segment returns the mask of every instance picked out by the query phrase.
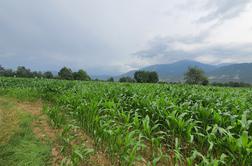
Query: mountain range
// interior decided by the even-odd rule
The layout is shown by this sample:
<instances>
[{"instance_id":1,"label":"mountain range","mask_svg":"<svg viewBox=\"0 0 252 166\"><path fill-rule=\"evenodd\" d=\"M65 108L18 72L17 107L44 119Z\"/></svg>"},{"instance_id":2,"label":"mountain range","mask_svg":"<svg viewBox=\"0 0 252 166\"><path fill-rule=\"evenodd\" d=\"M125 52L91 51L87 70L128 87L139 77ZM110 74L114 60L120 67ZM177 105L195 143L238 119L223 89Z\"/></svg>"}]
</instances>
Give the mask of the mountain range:
<instances>
[{"instance_id":1,"label":"mountain range","mask_svg":"<svg viewBox=\"0 0 252 166\"><path fill-rule=\"evenodd\" d=\"M159 77L160 80L165 81L172 82L176 82L183 81L185 71L186 72L189 66L194 67L194 66L202 69L208 77L211 82L231 82L229 81L239 82L252 83L252 63L229 64L223 64L215 65L205 64L200 62L188 60L183 60L174 63L168 64L159 64L148 66L140 69L138 70L151 71L155 71L158 73ZM133 77L135 70L133 70L116 77L116 79L126 76Z\"/></svg>"}]
</instances>

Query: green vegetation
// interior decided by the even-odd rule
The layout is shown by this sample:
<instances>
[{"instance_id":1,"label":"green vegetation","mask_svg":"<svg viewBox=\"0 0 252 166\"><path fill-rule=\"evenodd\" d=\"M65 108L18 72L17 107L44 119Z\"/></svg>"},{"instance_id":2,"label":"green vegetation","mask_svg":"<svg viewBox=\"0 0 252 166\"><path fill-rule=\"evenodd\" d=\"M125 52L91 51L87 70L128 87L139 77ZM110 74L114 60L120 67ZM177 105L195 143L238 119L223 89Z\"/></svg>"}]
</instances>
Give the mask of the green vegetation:
<instances>
[{"instance_id":1,"label":"green vegetation","mask_svg":"<svg viewBox=\"0 0 252 166\"><path fill-rule=\"evenodd\" d=\"M85 71L81 69L77 72L71 72L73 71L69 68L65 67L63 67L58 73L59 78L65 80L85 80L83 81L91 80L91 79Z\"/></svg>"},{"instance_id":2,"label":"green vegetation","mask_svg":"<svg viewBox=\"0 0 252 166\"><path fill-rule=\"evenodd\" d=\"M111 77L106 80L109 82L114 82L114 78L112 77Z\"/></svg>"},{"instance_id":3,"label":"green vegetation","mask_svg":"<svg viewBox=\"0 0 252 166\"><path fill-rule=\"evenodd\" d=\"M73 73L71 69L66 67L63 67L63 69L62 67L58 73L59 78L67 80L73 80Z\"/></svg>"},{"instance_id":4,"label":"green vegetation","mask_svg":"<svg viewBox=\"0 0 252 166\"><path fill-rule=\"evenodd\" d=\"M31 126L32 121L34 117L31 116L19 110L13 106L14 104L9 100L7 101L0 101L0 117L3 121L0 120L0 125L1 123L0 129L1 133L0 134L0 166L12 166L16 165L23 166L35 166L33 165L39 166L48 165L50 157L50 143L41 143L35 136L32 131Z\"/></svg>"},{"instance_id":5,"label":"green vegetation","mask_svg":"<svg viewBox=\"0 0 252 166\"><path fill-rule=\"evenodd\" d=\"M52 73L53 72L48 71L44 73L44 77L48 79L52 79L54 77Z\"/></svg>"},{"instance_id":6,"label":"green vegetation","mask_svg":"<svg viewBox=\"0 0 252 166\"><path fill-rule=\"evenodd\" d=\"M214 82L210 84L214 86L227 87L251 87L251 84L246 83L242 82L230 82L222 83L218 82Z\"/></svg>"},{"instance_id":7,"label":"green vegetation","mask_svg":"<svg viewBox=\"0 0 252 166\"><path fill-rule=\"evenodd\" d=\"M73 79L76 80L87 80L85 81L90 80L92 79L88 76L88 75L84 70L80 69L78 72L74 72L73 75Z\"/></svg>"},{"instance_id":8,"label":"green vegetation","mask_svg":"<svg viewBox=\"0 0 252 166\"><path fill-rule=\"evenodd\" d=\"M134 74L134 79L139 83L157 83L159 81L158 74L156 72L142 71L136 71Z\"/></svg>"},{"instance_id":9,"label":"green vegetation","mask_svg":"<svg viewBox=\"0 0 252 166\"><path fill-rule=\"evenodd\" d=\"M94 140L97 146L106 150L116 164L118 160L120 165L132 165L144 163L151 165L239 165L245 166L252 164L252 89L246 88L229 88L179 84L175 85L167 84L142 84L90 82L51 80L4 78L0 78L0 94L10 95L14 94L18 96L21 92L31 94L31 98L37 97L52 103L52 107L50 107L45 111L48 115L55 127L68 125L69 126L76 126L90 135ZM89 154L91 151L85 151L85 153ZM78 153L78 145L76 148Z\"/></svg>"},{"instance_id":10,"label":"green vegetation","mask_svg":"<svg viewBox=\"0 0 252 166\"><path fill-rule=\"evenodd\" d=\"M189 84L198 84L207 85L209 83L208 79L205 75L203 70L199 68L195 67L189 67L187 72L185 74L185 82Z\"/></svg>"},{"instance_id":11,"label":"green vegetation","mask_svg":"<svg viewBox=\"0 0 252 166\"><path fill-rule=\"evenodd\" d=\"M136 82L135 79L134 79L130 77L121 77L119 80L119 82L126 82L131 83Z\"/></svg>"},{"instance_id":12,"label":"green vegetation","mask_svg":"<svg viewBox=\"0 0 252 166\"><path fill-rule=\"evenodd\" d=\"M4 76L5 77L11 77L30 78L42 78L51 79L56 78L54 79L72 80L82 80L84 81L91 80L90 76L85 71L81 69L76 72L71 72L73 71L69 68L65 67L61 68L59 72L58 71L58 76L54 76L52 72L50 71L43 72L39 71L32 71L29 69L23 66L18 66L15 72L11 69L7 69L3 68L0 64L0 77Z\"/></svg>"},{"instance_id":13,"label":"green vegetation","mask_svg":"<svg viewBox=\"0 0 252 166\"><path fill-rule=\"evenodd\" d=\"M133 83L131 82L146 83L157 83L159 80L157 72L151 71L136 71L134 74L134 78L128 77L130 76L121 77L119 80L119 82L126 82Z\"/></svg>"}]
</instances>

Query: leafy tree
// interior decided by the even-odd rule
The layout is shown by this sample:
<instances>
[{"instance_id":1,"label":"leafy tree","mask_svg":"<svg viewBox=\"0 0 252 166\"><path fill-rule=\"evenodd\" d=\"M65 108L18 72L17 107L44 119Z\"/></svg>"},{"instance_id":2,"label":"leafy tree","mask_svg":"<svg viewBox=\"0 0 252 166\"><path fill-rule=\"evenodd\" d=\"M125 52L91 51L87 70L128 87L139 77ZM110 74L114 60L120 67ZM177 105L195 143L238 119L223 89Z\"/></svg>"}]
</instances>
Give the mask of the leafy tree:
<instances>
[{"instance_id":1,"label":"leafy tree","mask_svg":"<svg viewBox=\"0 0 252 166\"><path fill-rule=\"evenodd\" d=\"M149 72L148 75L149 73L148 81L151 83L156 83L160 80L159 79L157 72Z\"/></svg>"},{"instance_id":2,"label":"leafy tree","mask_svg":"<svg viewBox=\"0 0 252 166\"><path fill-rule=\"evenodd\" d=\"M48 79L52 79L53 77L53 76L52 72L48 71L44 73L43 76L44 77Z\"/></svg>"},{"instance_id":3,"label":"leafy tree","mask_svg":"<svg viewBox=\"0 0 252 166\"><path fill-rule=\"evenodd\" d=\"M91 80L90 76L86 73L87 72L81 69L77 72L74 72L73 75L74 80L85 80L86 81Z\"/></svg>"},{"instance_id":4,"label":"leafy tree","mask_svg":"<svg viewBox=\"0 0 252 166\"><path fill-rule=\"evenodd\" d=\"M158 76L159 75L155 72L143 71L136 71L134 74L134 78L137 82L142 83L155 83L159 81Z\"/></svg>"},{"instance_id":5,"label":"leafy tree","mask_svg":"<svg viewBox=\"0 0 252 166\"><path fill-rule=\"evenodd\" d=\"M184 78L186 82L186 83L191 84L198 84L207 85L208 83L208 79L205 75L204 71L202 69L195 67L189 67L187 72L185 74Z\"/></svg>"},{"instance_id":6,"label":"leafy tree","mask_svg":"<svg viewBox=\"0 0 252 166\"><path fill-rule=\"evenodd\" d=\"M208 85L209 83L209 81L207 77L205 77L202 82L202 85Z\"/></svg>"},{"instance_id":7,"label":"leafy tree","mask_svg":"<svg viewBox=\"0 0 252 166\"><path fill-rule=\"evenodd\" d=\"M106 80L109 82L114 82L114 78L112 77L111 77Z\"/></svg>"},{"instance_id":8,"label":"leafy tree","mask_svg":"<svg viewBox=\"0 0 252 166\"><path fill-rule=\"evenodd\" d=\"M0 76L4 76L5 70L0 64Z\"/></svg>"},{"instance_id":9,"label":"leafy tree","mask_svg":"<svg viewBox=\"0 0 252 166\"><path fill-rule=\"evenodd\" d=\"M5 69L4 74L5 77L11 77L15 76L15 72L11 69Z\"/></svg>"},{"instance_id":10,"label":"leafy tree","mask_svg":"<svg viewBox=\"0 0 252 166\"><path fill-rule=\"evenodd\" d=\"M65 67L61 68L61 69L58 73L59 78L61 79L72 80L73 78L73 74L71 69L66 67Z\"/></svg>"},{"instance_id":11,"label":"leafy tree","mask_svg":"<svg viewBox=\"0 0 252 166\"><path fill-rule=\"evenodd\" d=\"M119 82L135 82L135 80L133 78L129 77L121 77L119 80Z\"/></svg>"},{"instance_id":12,"label":"leafy tree","mask_svg":"<svg viewBox=\"0 0 252 166\"><path fill-rule=\"evenodd\" d=\"M148 74L147 76L146 71L136 71L134 74L134 78L137 82L141 83L145 83L148 82Z\"/></svg>"},{"instance_id":13,"label":"leafy tree","mask_svg":"<svg viewBox=\"0 0 252 166\"><path fill-rule=\"evenodd\" d=\"M40 71L36 71L32 72L32 77L37 78L42 78L43 77L43 73Z\"/></svg>"},{"instance_id":14,"label":"leafy tree","mask_svg":"<svg viewBox=\"0 0 252 166\"><path fill-rule=\"evenodd\" d=\"M28 69L23 66L18 66L16 72L16 76L19 77L32 77L32 73L30 69Z\"/></svg>"}]
</instances>

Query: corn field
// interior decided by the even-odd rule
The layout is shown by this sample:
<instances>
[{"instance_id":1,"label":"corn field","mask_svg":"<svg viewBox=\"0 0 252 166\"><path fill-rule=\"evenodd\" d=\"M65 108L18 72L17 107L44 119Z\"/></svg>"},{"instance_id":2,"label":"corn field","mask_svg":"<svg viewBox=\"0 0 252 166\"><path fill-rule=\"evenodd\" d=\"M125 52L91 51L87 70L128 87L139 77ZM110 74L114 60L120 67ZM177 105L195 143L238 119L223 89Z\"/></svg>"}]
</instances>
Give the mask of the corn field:
<instances>
[{"instance_id":1,"label":"corn field","mask_svg":"<svg viewBox=\"0 0 252 166\"><path fill-rule=\"evenodd\" d=\"M87 133L94 139L97 147L105 149L115 164L120 165L183 165L189 166L194 165L241 165L243 166L252 165L252 89L246 88L229 88L205 86L181 85L159 84L113 83L105 82L89 82L35 79L0 78L0 94L23 99L41 99L50 105L44 110L49 117L53 126L58 127L68 125L74 125Z\"/></svg>"}]
</instances>

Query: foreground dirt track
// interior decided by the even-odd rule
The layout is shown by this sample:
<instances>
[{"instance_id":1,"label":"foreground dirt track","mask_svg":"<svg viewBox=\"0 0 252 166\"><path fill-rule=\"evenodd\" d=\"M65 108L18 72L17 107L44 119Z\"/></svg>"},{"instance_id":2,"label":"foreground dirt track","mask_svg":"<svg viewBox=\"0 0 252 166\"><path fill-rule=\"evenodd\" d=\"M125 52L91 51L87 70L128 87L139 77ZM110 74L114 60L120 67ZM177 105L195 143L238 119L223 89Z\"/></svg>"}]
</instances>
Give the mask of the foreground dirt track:
<instances>
[{"instance_id":1,"label":"foreground dirt track","mask_svg":"<svg viewBox=\"0 0 252 166\"><path fill-rule=\"evenodd\" d=\"M7 110L0 107L0 116L1 132L4 133L0 135L0 139L1 143L8 141L8 139L15 131L17 127L19 118L15 115L15 111L20 111L28 114L32 116L34 121L30 124L33 132L36 137L44 144L49 143L51 144L51 162L50 160L51 165L56 166L60 165L64 157L61 153L61 147L59 143L59 136L63 129L56 129L51 126L48 118L42 111L43 107L43 103L41 101L29 102L19 101L12 99L0 97L0 104L3 105L3 103L11 105L13 111ZM102 151L97 150L90 158L89 161L83 161L80 165L86 165L108 166L112 165L110 161ZM77 135L79 139L85 142L85 145L89 148L95 148L94 142L86 133L81 130L77 130L75 134ZM72 143L78 144L78 139L77 141Z\"/></svg>"}]
</instances>

